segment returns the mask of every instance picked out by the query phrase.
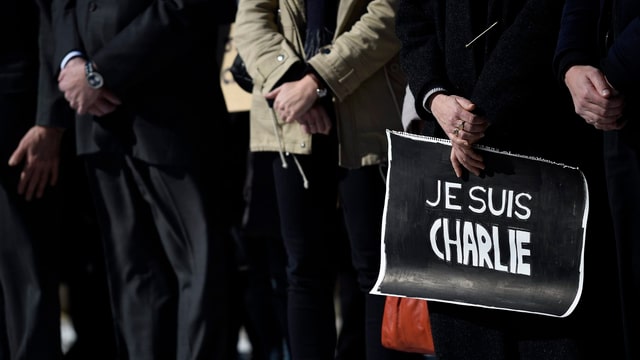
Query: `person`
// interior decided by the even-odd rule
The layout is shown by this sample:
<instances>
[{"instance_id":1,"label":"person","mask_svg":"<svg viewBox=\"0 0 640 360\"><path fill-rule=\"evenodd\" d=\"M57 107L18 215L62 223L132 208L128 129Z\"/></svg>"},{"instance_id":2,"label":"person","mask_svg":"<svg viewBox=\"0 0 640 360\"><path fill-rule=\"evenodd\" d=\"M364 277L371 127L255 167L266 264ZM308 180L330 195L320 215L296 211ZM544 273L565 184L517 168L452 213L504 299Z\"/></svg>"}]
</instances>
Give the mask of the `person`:
<instances>
[{"instance_id":1,"label":"person","mask_svg":"<svg viewBox=\"0 0 640 360\"><path fill-rule=\"evenodd\" d=\"M563 14L554 67L561 83L565 84L571 95L575 111L591 126L604 132L604 154L608 195L618 251L619 279L622 296L622 309L626 359L640 359L640 351L636 342L640 337L640 313L637 308L640 297L640 234L637 220L640 216L640 164L638 155L640 140L640 114L635 104L640 98L638 65L640 61L640 4L636 1L599 1L595 0L585 1L567 0Z\"/></svg>"},{"instance_id":2,"label":"person","mask_svg":"<svg viewBox=\"0 0 640 360\"><path fill-rule=\"evenodd\" d=\"M39 10L35 1L9 0L0 15L0 37L3 49L0 59L0 239L0 306L0 358L30 360L28 359L59 360L62 355L60 339L60 305L58 297L59 271L59 254L58 217L55 210L60 200L57 186L59 174L60 146L64 132L64 119L53 117L46 105L49 100L44 91L40 97L39 77L47 77L45 56L46 34L40 39Z\"/></svg>"},{"instance_id":3,"label":"person","mask_svg":"<svg viewBox=\"0 0 640 360\"><path fill-rule=\"evenodd\" d=\"M120 0L107 3L53 0L52 11L56 49L54 58L59 67L58 87L75 113L76 151L83 161L103 243L110 298L116 331L117 359L230 359L228 338L231 327L229 297L230 245L225 195L229 185L221 174L228 164L223 154L226 145L227 111L221 91L216 60L217 23L220 3L205 0L166 2Z\"/></svg>"},{"instance_id":4,"label":"person","mask_svg":"<svg viewBox=\"0 0 640 360\"><path fill-rule=\"evenodd\" d=\"M244 327L250 343L252 359L290 359L286 312L286 255L280 230L273 174L272 158L268 152L250 152L248 144L249 136L249 110L230 113L238 127L233 133L239 138L234 142L239 145L237 154L244 154L245 162L238 158L234 163L245 164L243 196L245 208L235 231L239 251L241 255L239 263L242 275L246 313L240 324ZM340 226L340 235L335 238L338 253L340 257L336 288L336 303L339 310L336 321L339 327L335 359L364 359L364 329L362 325L364 313L364 294L359 290L356 273L351 263L350 251L341 209L337 209L336 216ZM240 73L227 69L238 86L251 94L252 81L246 72ZM235 64L242 59L236 56Z\"/></svg>"},{"instance_id":5,"label":"person","mask_svg":"<svg viewBox=\"0 0 640 360\"><path fill-rule=\"evenodd\" d=\"M359 287L365 297L364 333L367 360L419 356L391 351L381 345L381 323L385 297L369 294L379 272L381 227L385 192L383 167L387 160L386 129L401 129L401 103L406 81L397 61L399 45L394 29L397 2L393 0L305 1L282 2L274 0L240 0L235 23L235 44L254 83L250 116L250 150L268 158L272 167L282 236L287 255L287 317L292 359L334 359L337 343L334 301L334 292L339 259L331 245L340 233L335 211L342 209L350 246L352 263L357 273Z\"/></svg>"},{"instance_id":6,"label":"person","mask_svg":"<svg viewBox=\"0 0 640 360\"><path fill-rule=\"evenodd\" d=\"M406 74L419 116L425 120L423 134L451 140L450 160L454 174L463 180L471 176L483 176L488 169L475 145L485 145L499 150L553 161L582 169L589 186L589 210L585 244L583 290L577 307L569 316L560 318L520 312L430 301L430 313L436 356L441 360L462 359L583 359L587 357L618 358L620 348L618 315L619 309L615 287L610 280L615 274L616 264L604 186L604 174L601 155L597 149L601 141L600 135L577 117L567 103L568 97L555 79L552 69L553 56L558 34L563 1L551 0L499 1L401 0L395 29L401 41L401 65ZM603 331L611 335L605 340L600 336ZM597 317L598 328L594 331L593 324ZM573 138L581 140L577 147L574 143Z\"/></svg>"}]
</instances>

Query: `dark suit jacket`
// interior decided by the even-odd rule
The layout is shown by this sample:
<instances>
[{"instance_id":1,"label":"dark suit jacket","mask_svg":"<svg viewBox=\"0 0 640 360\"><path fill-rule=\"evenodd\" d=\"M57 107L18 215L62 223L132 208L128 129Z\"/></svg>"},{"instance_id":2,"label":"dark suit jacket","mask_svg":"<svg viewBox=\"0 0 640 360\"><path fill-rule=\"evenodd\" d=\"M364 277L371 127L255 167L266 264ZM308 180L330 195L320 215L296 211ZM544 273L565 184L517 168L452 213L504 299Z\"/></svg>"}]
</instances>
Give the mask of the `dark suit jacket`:
<instances>
[{"instance_id":1,"label":"dark suit jacket","mask_svg":"<svg viewBox=\"0 0 640 360\"><path fill-rule=\"evenodd\" d=\"M74 112L69 106L62 93L58 90L57 75L60 66L54 60L55 43L51 20L51 0L35 0L40 10L39 23L40 27L38 44L39 46L39 71L38 94L38 101L36 123L45 126L53 126L68 129L72 131L73 126Z\"/></svg>"},{"instance_id":2,"label":"dark suit jacket","mask_svg":"<svg viewBox=\"0 0 640 360\"><path fill-rule=\"evenodd\" d=\"M0 63L0 120L0 167L5 168L9 157L18 144L19 140L34 123L35 119L35 106L38 72L38 11L33 0L8 0L3 3L3 9L0 13Z\"/></svg>"},{"instance_id":3,"label":"dark suit jacket","mask_svg":"<svg viewBox=\"0 0 640 360\"><path fill-rule=\"evenodd\" d=\"M594 133L574 114L567 91L556 82L553 72L552 62L559 26L563 2L559 0L401 0L397 20L397 33L402 42L401 61L412 91L416 96L416 106L422 119L430 120L434 118L421 106L424 95L432 88L443 87L451 93L468 98L477 105L478 112L486 116L491 124L482 143L504 150L561 161L568 161L582 155L576 152L572 154L564 136L577 130ZM464 47L496 21L496 25L468 47ZM436 136L446 136L432 120Z\"/></svg>"},{"instance_id":4,"label":"dark suit jacket","mask_svg":"<svg viewBox=\"0 0 640 360\"><path fill-rule=\"evenodd\" d=\"M52 14L56 40L55 63L59 64L66 54L74 50L80 51L97 64L97 68L105 80L105 87L116 94L123 102L115 112L101 118L90 116L78 116L76 124L78 153L83 154L99 152L122 152L153 164L184 165L190 163L197 155L206 154L211 146L220 145L224 137L226 110L219 83L219 71L215 65L218 4L215 0L184 1L116 0L105 2L86 0L53 0Z\"/></svg>"}]
</instances>

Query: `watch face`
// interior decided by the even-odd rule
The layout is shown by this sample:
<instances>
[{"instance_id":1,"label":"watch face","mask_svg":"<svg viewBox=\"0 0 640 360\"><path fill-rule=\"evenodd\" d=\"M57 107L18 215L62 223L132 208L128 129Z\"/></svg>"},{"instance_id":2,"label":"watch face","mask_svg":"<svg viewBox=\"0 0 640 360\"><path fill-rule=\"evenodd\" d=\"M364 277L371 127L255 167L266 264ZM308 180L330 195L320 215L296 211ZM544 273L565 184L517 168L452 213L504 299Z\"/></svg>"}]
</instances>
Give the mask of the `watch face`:
<instances>
[{"instance_id":1,"label":"watch face","mask_svg":"<svg viewBox=\"0 0 640 360\"><path fill-rule=\"evenodd\" d=\"M102 76L98 73L94 72L90 72L92 73L87 74L87 80L89 84L89 86L95 89L102 87L104 82Z\"/></svg>"}]
</instances>

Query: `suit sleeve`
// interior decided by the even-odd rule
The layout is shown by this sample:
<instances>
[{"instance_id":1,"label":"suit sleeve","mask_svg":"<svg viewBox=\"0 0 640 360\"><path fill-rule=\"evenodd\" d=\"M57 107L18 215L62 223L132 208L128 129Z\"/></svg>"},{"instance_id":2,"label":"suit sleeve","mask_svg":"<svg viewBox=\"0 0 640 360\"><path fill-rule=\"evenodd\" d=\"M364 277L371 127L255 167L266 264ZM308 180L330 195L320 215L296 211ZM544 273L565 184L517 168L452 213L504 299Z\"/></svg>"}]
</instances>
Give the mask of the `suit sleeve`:
<instances>
[{"instance_id":1,"label":"suit sleeve","mask_svg":"<svg viewBox=\"0 0 640 360\"><path fill-rule=\"evenodd\" d=\"M599 7L599 0L566 0L562 15L557 45L554 56L553 67L555 74L559 83L564 84L564 75L569 68L574 65L585 65L598 66L599 53L598 52L598 40L595 32L598 27Z\"/></svg>"},{"instance_id":2,"label":"suit sleeve","mask_svg":"<svg viewBox=\"0 0 640 360\"><path fill-rule=\"evenodd\" d=\"M638 94L637 88L640 83L640 51L640 17L634 18L616 38L606 57L603 62L603 71L614 88L624 94L633 93Z\"/></svg>"},{"instance_id":3,"label":"suit sleeve","mask_svg":"<svg viewBox=\"0 0 640 360\"><path fill-rule=\"evenodd\" d=\"M76 0L53 0L60 4L56 17L61 23L56 40L66 37L76 40L62 40L66 45L60 54L65 54L69 51L81 49L97 64L98 71L104 76L106 87L118 94L162 73L171 74L182 71L175 65L185 63L176 60L182 57L195 56L194 50L207 46L206 41L210 41L213 49L216 36L218 15L214 11L216 4L214 0L161 0L148 2L148 6L135 15L99 48L92 48L87 44L78 45L76 9ZM118 15L125 16L119 13L114 21L127 21ZM98 26L100 19L96 19L96 24L89 23L89 27ZM201 66L212 66L204 62ZM124 11L120 8L111 11ZM197 64L198 58L192 61ZM86 34L87 38L93 34Z\"/></svg>"},{"instance_id":4,"label":"suit sleeve","mask_svg":"<svg viewBox=\"0 0 640 360\"><path fill-rule=\"evenodd\" d=\"M39 59L40 64L39 73L38 98L36 124L46 126L65 128L71 127L74 117L74 112L69 106L63 95L59 90L56 75L60 64L55 61L54 52L55 51L51 21L51 10L48 4L42 4L40 11L39 48Z\"/></svg>"},{"instance_id":5,"label":"suit sleeve","mask_svg":"<svg viewBox=\"0 0 640 360\"><path fill-rule=\"evenodd\" d=\"M48 2L45 0L41 8L45 17L50 17L47 21L51 26L54 39L55 47L53 51L53 62L59 67L64 57L71 51L80 51L84 53L85 51L82 47L78 34L74 9L76 5L75 0L51 0L49 9L47 6ZM56 69L55 76L60 72Z\"/></svg>"}]
</instances>

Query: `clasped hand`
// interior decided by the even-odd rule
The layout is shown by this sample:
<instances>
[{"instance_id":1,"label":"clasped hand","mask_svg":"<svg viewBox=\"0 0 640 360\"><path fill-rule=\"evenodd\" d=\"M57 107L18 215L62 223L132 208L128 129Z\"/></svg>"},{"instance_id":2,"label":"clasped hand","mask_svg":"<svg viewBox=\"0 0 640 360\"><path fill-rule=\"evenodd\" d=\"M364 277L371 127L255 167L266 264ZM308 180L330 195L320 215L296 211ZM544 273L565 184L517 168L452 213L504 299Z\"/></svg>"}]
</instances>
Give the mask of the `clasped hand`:
<instances>
[{"instance_id":1,"label":"clasped hand","mask_svg":"<svg viewBox=\"0 0 640 360\"><path fill-rule=\"evenodd\" d=\"M273 100L273 109L283 121L288 122L297 121L308 134L328 134L331 128L331 121L325 109L317 102L318 98L316 91L318 87L318 83L313 74L307 74L301 80L285 83L265 95L266 100Z\"/></svg>"},{"instance_id":2,"label":"clasped hand","mask_svg":"<svg viewBox=\"0 0 640 360\"><path fill-rule=\"evenodd\" d=\"M58 78L58 87L63 93L70 106L80 115L87 114L98 116L103 116L114 111L121 102L114 94L104 88L96 89L91 88L86 80L85 71L85 60L79 57L70 60L60 74Z\"/></svg>"},{"instance_id":3,"label":"clasped hand","mask_svg":"<svg viewBox=\"0 0 640 360\"><path fill-rule=\"evenodd\" d=\"M465 98L456 95L436 94L431 101L431 111L434 116L451 141L452 145L450 160L457 177L462 177L464 168L478 177L485 168L482 156L474 150L473 145L483 138L486 130L489 124L486 119L473 113L475 109L475 104Z\"/></svg>"},{"instance_id":4,"label":"clasped hand","mask_svg":"<svg viewBox=\"0 0 640 360\"><path fill-rule=\"evenodd\" d=\"M598 129L606 131L621 129L625 124L618 121L623 116L624 99L610 84L602 72L596 68L591 66L583 66L577 65L570 68L565 75L565 82L572 96L575 112L579 115L589 124Z\"/></svg>"}]
</instances>

